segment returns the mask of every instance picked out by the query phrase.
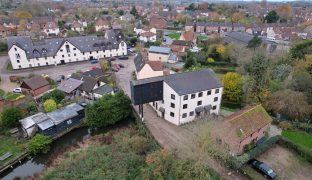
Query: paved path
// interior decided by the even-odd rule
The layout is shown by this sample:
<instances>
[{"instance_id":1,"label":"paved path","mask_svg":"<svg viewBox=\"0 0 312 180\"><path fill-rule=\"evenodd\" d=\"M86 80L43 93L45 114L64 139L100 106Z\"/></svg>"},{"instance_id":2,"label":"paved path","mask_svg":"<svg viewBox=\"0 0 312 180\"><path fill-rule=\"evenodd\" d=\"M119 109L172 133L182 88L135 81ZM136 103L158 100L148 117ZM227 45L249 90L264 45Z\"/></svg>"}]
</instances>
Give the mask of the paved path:
<instances>
[{"instance_id":1,"label":"paved path","mask_svg":"<svg viewBox=\"0 0 312 180\"><path fill-rule=\"evenodd\" d=\"M197 147L194 135L191 131L186 128L177 126L172 124L157 116L155 111L147 104L143 106L144 116L144 121L146 126L149 130L153 136L163 148L168 149L173 152L177 154L180 158L187 159L192 159L197 161L201 161L206 164L210 167L214 169L226 179L244 179L241 175L234 172L231 169L224 167L218 162L209 156L205 153L200 152ZM135 69L132 56L129 60L121 61L115 61L112 63L121 63L126 66L118 72L116 72L117 84L121 88L130 96L130 81L132 78L132 73ZM229 172L232 175L228 175Z\"/></svg>"}]
</instances>

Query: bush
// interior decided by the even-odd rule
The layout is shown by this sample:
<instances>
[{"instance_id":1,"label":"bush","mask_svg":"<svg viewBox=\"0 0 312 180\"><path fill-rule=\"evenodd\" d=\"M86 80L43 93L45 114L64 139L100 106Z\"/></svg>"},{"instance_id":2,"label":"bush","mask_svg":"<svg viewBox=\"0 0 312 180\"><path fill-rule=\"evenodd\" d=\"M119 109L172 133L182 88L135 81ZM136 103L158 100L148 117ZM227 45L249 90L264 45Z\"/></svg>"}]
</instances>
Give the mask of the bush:
<instances>
[{"instance_id":1,"label":"bush","mask_svg":"<svg viewBox=\"0 0 312 180\"><path fill-rule=\"evenodd\" d=\"M56 110L57 109L57 105L55 101L53 99L49 99L45 101L44 104L44 108L45 112L51 112Z\"/></svg>"},{"instance_id":2,"label":"bush","mask_svg":"<svg viewBox=\"0 0 312 180\"><path fill-rule=\"evenodd\" d=\"M292 140L289 140L284 137L282 137L279 142L279 144L285 147L293 150L306 160L311 163L312 163L312 150L301 145L291 141Z\"/></svg>"},{"instance_id":3,"label":"bush","mask_svg":"<svg viewBox=\"0 0 312 180\"><path fill-rule=\"evenodd\" d=\"M44 102L49 99L53 99L57 104L61 102L65 97L65 96L64 92L61 91L57 89L56 89L52 91L43 95L42 97L42 101Z\"/></svg>"},{"instance_id":4,"label":"bush","mask_svg":"<svg viewBox=\"0 0 312 180\"><path fill-rule=\"evenodd\" d=\"M6 128L12 128L18 125L19 120L23 118L23 115L21 110L17 108L13 107L14 108L9 108L5 109L2 113L1 119L2 121L2 125Z\"/></svg>"},{"instance_id":5,"label":"bush","mask_svg":"<svg viewBox=\"0 0 312 180\"><path fill-rule=\"evenodd\" d=\"M28 148L30 155L35 155L39 153L46 153L48 152L50 148L50 144L52 141L52 139L50 137L42 135L43 134L36 134L29 142L29 146Z\"/></svg>"},{"instance_id":6,"label":"bush","mask_svg":"<svg viewBox=\"0 0 312 180\"><path fill-rule=\"evenodd\" d=\"M30 102L27 106L27 110L29 114L30 112L30 114L38 112L38 110L35 102Z\"/></svg>"},{"instance_id":7,"label":"bush","mask_svg":"<svg viewBox=\"0 0 312 180\"><path fill-rule=\"evenodd\" d=\"M286 121L281 121L283 122L280 122L278 126L283 130L285 131L286 130L293 130L294 128L292 124L290 122Z\"/></svg>"},{"instance_id":8,"label":"bush","mask_svg":"<svg viewBox=\"0 0 312 180\"><path fill-rule=\"evenodd\" d=\"M228 162L231 167L235 169L238 169L243 165L249 161L249 160L257 157L270 148L282 137L279 136L276 136L272 137L263 143L258 145L247 153L242 154L244 155L238 156L230 157Z\"/></svg>"},{"instance_id":9,"label":"bush","mask_svg":"<svg viewBox=\"0 0 312 180\"><path fill-rule=\"evenodd\" d=\"M138 154L142 154L147 152L148 150L148 143L147 139L141 136L132 136L130 140L130 144L129 144L132 149Z\"/></svg>"}]
</instances>

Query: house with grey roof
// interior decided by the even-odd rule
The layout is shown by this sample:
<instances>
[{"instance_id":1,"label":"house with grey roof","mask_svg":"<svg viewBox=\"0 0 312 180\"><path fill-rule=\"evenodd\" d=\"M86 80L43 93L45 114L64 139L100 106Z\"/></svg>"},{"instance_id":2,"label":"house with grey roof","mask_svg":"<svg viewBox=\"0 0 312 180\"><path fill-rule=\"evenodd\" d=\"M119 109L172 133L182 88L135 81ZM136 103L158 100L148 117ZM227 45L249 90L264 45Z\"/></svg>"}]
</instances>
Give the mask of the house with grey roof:
<instances>
[{"instance_id":1,"label":"house with grey roof","mask_svg":"<svg viewBox=\"0 0 312 180\"><path fill-rule=\"evenodd\" d=\"M132 100L134 105L141 105L147 103L151 105L158 115L173 124L178 125L184 124L192 121L199 117L206 115L214 114L218 115L220 110L222 96L223 90L223 86L211 69L207 69L203 70L173 74L137 80L130 83Z\"/></svg>"},{"instance_id":2,"label":"house with grey roof","mask_svg":"<svg viewBox=\"0 0 312 180\"><path fill-rule=\"evenodd\" d=\"M13 69L20 69L53 65L55 66L61 64L85 61L93 59L98 59L108 57L122 56L127 55L127 47L126 43L122 39L122 35L120 31L114 30L107 30L104 37L92 36L83 36L64 38L55 38L45 39L38 41L33 41L30 37L26 36L16 36L7 38L8 52Z\"/></svg>"},{"instance_id":3,"label":"house with grey roof","mask_svg":"<svg viewBox=\"0 0 312 180\"><path fill-rule=\"evenodd\" d=\"M65 107L52 112L46 113L44 113L40 112L34 115L25 118L19 121L22 127L23 132L25 137L31 137L37 133L40 133L47 136L52 136L52 137L56 136L82 122L85 116L84 108L78 104L76 103L72 103L72 104L65 106Z\"/></svg>"},{"instance_id":4,"label":"house with grey roof","mask_svg":"<svg viewBox=\"0 0 312 180\"><path fill-rule=\"evenodd\" d=\"M78 89L83 83L83 81L72 78L70 78L66 80L62 82L60 82L62 83L58 85L57 89L61 91L62 91L68 95L75 95Z\"/></svg>"},{"instance_id":5,"label":"house with grey roof","mask_svg":"<svg viewBox=\"0 0 312 180\"><path fill-rule=\"evenodd\" d=\"M172 63L176 63L178 60L176 54L175 56L171 49L171 48L168 47L152 46L149 48L148 55L148 60L151 61L158 61Z\"/></svg>"}]
</instances>

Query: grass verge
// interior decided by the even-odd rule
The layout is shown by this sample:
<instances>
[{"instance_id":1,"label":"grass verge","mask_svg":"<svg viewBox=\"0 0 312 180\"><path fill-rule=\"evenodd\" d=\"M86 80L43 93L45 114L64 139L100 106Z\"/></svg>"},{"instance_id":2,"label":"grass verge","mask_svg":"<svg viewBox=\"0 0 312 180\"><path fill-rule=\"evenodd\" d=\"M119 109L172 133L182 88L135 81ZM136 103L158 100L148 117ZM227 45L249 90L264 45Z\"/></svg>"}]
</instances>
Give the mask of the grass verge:
<instances>
[{"instance_id":1,"label":"grass verge","mask_svg":"<svg viewBox=\"0 0 312 180\"><path fill-rule=\"evenodd\" d=\"M11 160L23 153L25 148L24 148L23 144L18 143L15 139L16 138L4 136L0 135L0 156L4 155L5 153L9 152L13 155L11 156L5 160L4 161L0 161L0 166L2 166Z\"/></svg>"},{"instance_id":2,"label":"grass verge","mask_svg":"<svg viewBox=\"0 0 312 180\"><path fill-rule=\"evenodd\" d=\"M283 137L295 143L303 146L307 148L312 149L312 136L309 134L305 132L293 131L283 131L282 134Z\"/></svg>"}]
</instances>

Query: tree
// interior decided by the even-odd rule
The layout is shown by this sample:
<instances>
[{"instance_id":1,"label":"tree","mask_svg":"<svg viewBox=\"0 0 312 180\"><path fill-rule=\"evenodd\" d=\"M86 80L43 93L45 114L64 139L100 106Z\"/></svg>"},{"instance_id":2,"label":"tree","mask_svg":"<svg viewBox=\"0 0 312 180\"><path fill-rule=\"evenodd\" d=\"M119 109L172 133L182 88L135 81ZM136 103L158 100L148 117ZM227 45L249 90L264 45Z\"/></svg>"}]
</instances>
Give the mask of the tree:
<instances>
[{"instance_id":1,"label":"tree","mask_svg":"<svg viewBox=\"0 0 312 180\"><path fill-rule=\"evenodd\" d=\"M57 108L57 104L53 99L49 99L45 101L44 104L44 108L45 112L51 112L56 110Z\"/></svg>"},{"instance_id":2,"label":"tree","mask_svg":"<svg viewBox=\"0 0 312 180\"><path fill-rule=\"evenodd\" d=\"M186 56L186 60L184 66L185 70L186 69L192 68L191 67L196 65L196 59L194 53L191 53L187 52Z\"/></svg>"},{"instance_id":3,"label":"tree","mask_svg":"<svg viewBox=\"0 0 312 180\"><path fill-rule=\"evenodd\" d=\"M262 43L262 42L261 38L260 38L256 36L254 36L248 43L247 48L250 48L255 49L261 45Z\"/></svg>"},{"instance_id":4,"label":"tree","mask_svg":"<svg viewBox=\"0 0 312 180\"><path fill-rule=\"evenodd\" d=\"M59 28L61 29L65 29L65 24L66 22L62 20L59 20L58 23Z\"/></svg>"},{"instance_id":5,"label":"tree","mask_svg":"<svg viewBox=\"0 0 312 180\"><path fill-rule=\"evenodd\" d=\"M130 14L131 14L137 18L139 17L139 15L135 6L132 6L132 8L130 12Z\"/></svg>"},{"instance_id":6,"label":"tree","mask_svg":"<svg viewBox=\"0 0 312 180\"><path fill-rule=\"evenodd\" d=\"M28 103L27 107L27 111L30 113L34 113L38 112L38 110L35 102L31 102L29 103Z\"/></svg>"},{"instance_id":7,"label":"tree","mask_svg":"<svg viewBox=\"0 0 312 180\"><path fill-rule=\"evenodd\" d=\"M23 117L23 115L21 110L17 108L13 107L12 108L8 108L3 111L2 114L1 118L3 126L6 128L12 128L18 125L20 119L21 120Z\"/></svg>"},{"instance_id":8,"label":"tree","mask_svg":"<svg viewBox=\"0 0 312 180\"><path fill-rule=\"evenodd\" d=\"M280 113L280 114L284 115L293 120L303 120L311 115L312 111L312 106L308 104L306 95L303 93L287 89L285 90L278 91L272 94L269 98L268 104L268 108L272 111L276 113Z\"/></svg>"},{"instance_id":9,"label":"tree","mask_svg":"<svg viewBox=\"0 0 312 180\"><path fill-rule=\"evenodd\" d=\"M187 8L186 6L186 10L190 11L194 11L197 10L195 3L191 3Z\"/></svg>"},{"instance_id":10,"label":"tree","mask_svg":"<svg viewBox=\"0 0 312 180\"><path fill-rule=\"evenodd\" d=\"M284 4L280 6L277 9L277 14L285 21L286 21L291 18L293 14L293 10L291 5L289 4Z\"/></svg>"},{"instance_id":11,"label":"tree","mask_svg":"<svg viewBox=\"0 0 312 180\"><path fill-rule=\"evenodd\" d=\"M39 153L44 153L44 154L48 152L50 148L50 144L52 141L53 140L49 137L41 134L37 134L29 141L29 145L28 149L30 154L33 155L35 155Z\"/></svg>"},{"instance_id":12,"label":"tree","mask_svg":"<svg viewBox=\"0 0 312 180\"><path fill-rule=\"evenodd\" d=\"M267 16L266 16L264 20L266 20L268 24L269 23L276 23L279 19L279 17L276 11L273 10L269 12Z\"/></svg>"},{"instance_id":13,"label":"tree","mask_svg":"<svg viewBox=\"0 0 312 180\"><path fill-rule=\"evenodd\" d=\"M8 49L7 43L0 41L0 52L6 52Z\"/></svg>"},{"instance_id":14,"label":"tree","mask_svg":"<svg viewBox=\"0 0 312 180\"><path fill-rule=\"evenodd\" d=\"M131 111L131 102L127 95L126 95L122 92L117 92L117 93L113 95L109 94L105 95L96 102L94 104L87 106L86 110L87 124L92 127L106 127L106 126L114 124L119 121L123 120L129 116Z\"/></svg>"},{"instance_id":15,"label":"tree","mask_svg":"<svg viewBox=\"0 0 312 180\"><path fill-rule=\"evenodd\" d=\"M32 18L32 14L30 12L26 11L16 11L15 13L15 17L21 19L31 19Z\"/></svg>"},{"instance_id":16,"label":"tree","mask_svg":"<svg viewBox=\"0 0 312 180\"><path fill-rule=\"evenodd\" d=\"M243 77L239 74L232 72L228 72L230 73L225 74L223 78L224 90L224 98L229 101L237 103L240 103L242 98L243 92Z\"/></svg>"},{"instance_id":17,"label":"tree","mask_svg":"<svg viewBox=\"0 0 312 180\"><path fill-rule=\"evenodd\" d=\"M236 23L240 21L244 20L245 16L242 12L236 12L232 14L231 17L231 22L235 22Z\"/></svg>"},{"instance_id":18,"label":"tree","mask_svg":"<svg viewBox=\"0 0 312 180\"><path fill-rule=\"evenodd\" d=\"M116 13L119 13L117 14L121 16L124 15L124 11L122 10L120 10Z\"/></svg>"},{"instance_id":19,"label":"tree","mask_svg":"<svg viewBox=\"0 0 312 180\"><path fill-rule=\"evenodd\" d=\"M312 50L312 40L304 40L302 41L301 41L292 46L290 50L290 55L291 53L292 58L297 59L295 58L300 59L305 59L307 54L310 54Z\"/></svg>"},{"instance_id":20,"label":"tree","mask_svg":"<svg viewBox=\"0 0 312 180\"><path fill-rule=\"evenodd\" d=\"M42 97L42 101L44 102L49 99L53 99L57 104L61 102L65 97L65 96L64 92L57 89L54 90L48 93L45 93Z\"/></svg>"}]
</instances>

